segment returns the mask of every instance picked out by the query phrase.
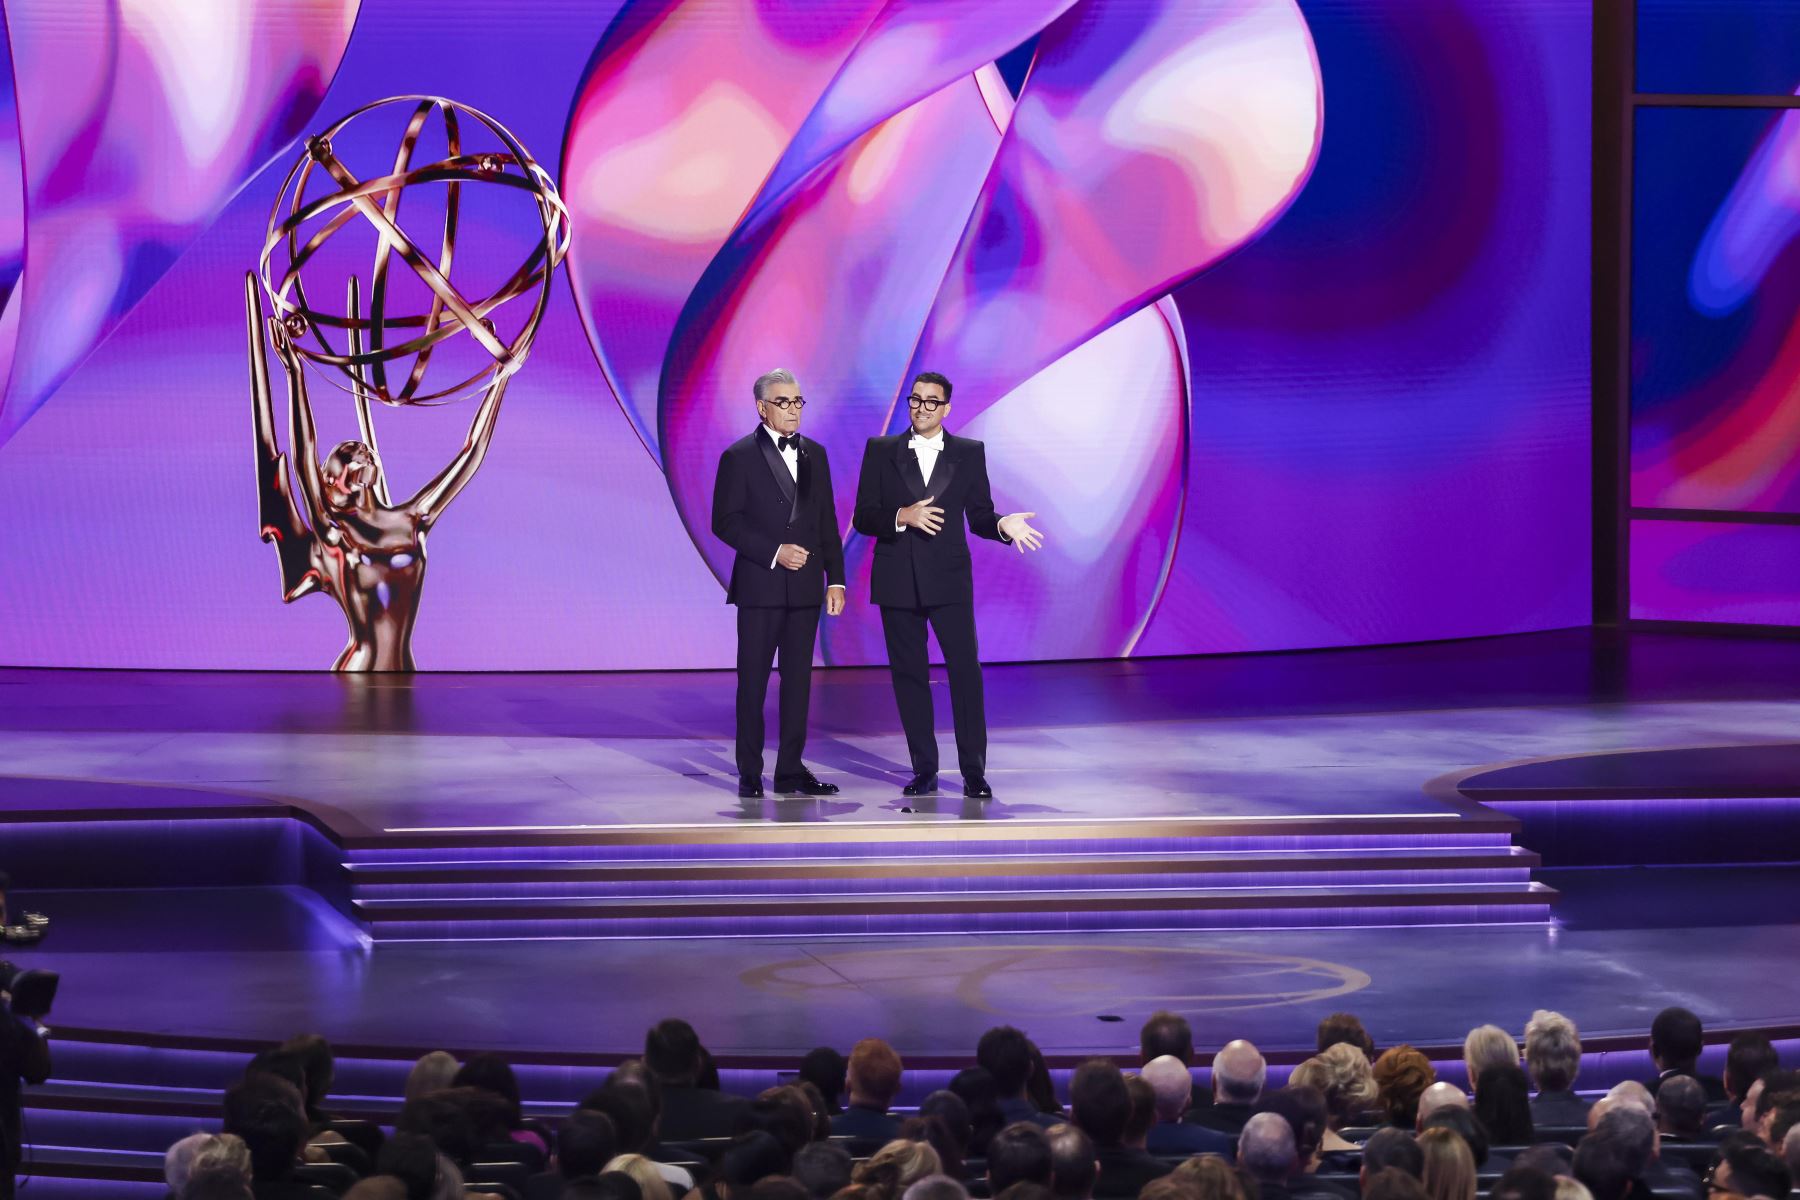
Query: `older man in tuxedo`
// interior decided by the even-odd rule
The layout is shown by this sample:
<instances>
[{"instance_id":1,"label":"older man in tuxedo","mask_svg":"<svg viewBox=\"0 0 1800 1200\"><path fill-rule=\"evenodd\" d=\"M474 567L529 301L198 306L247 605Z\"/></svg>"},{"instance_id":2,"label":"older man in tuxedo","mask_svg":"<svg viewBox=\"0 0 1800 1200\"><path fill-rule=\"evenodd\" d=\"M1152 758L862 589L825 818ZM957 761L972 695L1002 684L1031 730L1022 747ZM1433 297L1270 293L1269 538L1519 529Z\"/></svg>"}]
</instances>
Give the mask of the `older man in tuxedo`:
<instances>
[{"instance_id":1,"label":"older man in tuxedo","mask_svg":"<svg viewBox=\"0 0 1800 1200\"><path fill-rule=\"evenodd\" d=\"M914 379L908 398L909 432L868 440L859 478L853 524L857 531L875 540L871 593L881 612L892 683L911 758L912 779L902 790L907 797L936 793L939 762L929 684L927 629L935 632L947 667L958 756L966 797L986 800L994 795L986 777L986 731L983 690L974 617L971 557L965 531L1024 550L1038 550L1042 536L1027 523L1033 512L998 515L992 500L983 443L949 434L942 428L950 410L952 382L940 373L924 371Z\"/></svg>"},{"instance_id":2,"label":"older man in tuxedo","mask_svg":"<svg viewBox=\"0 0 1800 1200\"><path fill-rule=\"evenodd\" d=\"M759 377L752 386L760 425L722 453L714 484L712 532L736 552L726 600L737 607L736 760L741 798L760 798L765 732L763 708L772 661L779 655L779 737L773 784L778 794L816 796L837 794L838 786L818 780L802 763L810 692L810 676L821 606L833 617L843 612L846 594L841 533L837 522L829 465L824 448L798 434L805 402L793 373L778 368Z\"/></svg>"}]
</instances>

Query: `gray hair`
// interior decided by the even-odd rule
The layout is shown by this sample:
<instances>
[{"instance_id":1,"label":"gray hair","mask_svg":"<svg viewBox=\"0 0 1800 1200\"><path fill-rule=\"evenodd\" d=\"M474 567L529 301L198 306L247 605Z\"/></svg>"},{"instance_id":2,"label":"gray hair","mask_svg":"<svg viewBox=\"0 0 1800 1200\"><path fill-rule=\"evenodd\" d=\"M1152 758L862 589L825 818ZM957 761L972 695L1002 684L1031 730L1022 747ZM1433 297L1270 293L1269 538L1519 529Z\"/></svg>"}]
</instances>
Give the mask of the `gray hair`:
<instances>
[{"instance_id":1,"label":"gray hair","mask_svg":"<svg viewBox=\"0 0 1800 1200\"><path fill-rule=\"evenodd\" d=\"M252 1158L247 1144L236 1134L222 1134L208 1140L194 1155L190 1169L190 1177L209 1172L223 1173L242 1178L247 1184L252 1178Z\"/></svg>"},{"instance_id":2,"label":"gray hair","mask_svg":"<svg viewBox=\"0 0 1800 1200\"><path fill-rule=\"evenodd\" d=\"M1294 1129L1287 1119L1274 1112L1264 1112L1253 1115L1244 1126L1239 1140L1238 1163L1255 1178L1262 1181L1287 1179L1300 1167Z\"/></svg>"},{"instance_id":3,"label":"gray hair","mask_svg":"<svg viewBox=\"0 0 1800 1200\"><path fill-rule=\"evenodd\" d=\"M1524 1033L1524 1056L1527 1067L1539 1090L1562 1091L1571 1087L1580 1070L1582 1050L1576 1026L1570 1019L1555 1011L1539 1010L1532 1014Z\"/></svg>"},{"instance_id":4,"label":"gray hair","mask_svg":"<svg viewBox=\"0 0 1800 1200\"><path fill-rule=\"evenodd\" d=\"M1790 1128L1784 1139L1782 1151L1786 1163L1792 1176L1800 1179L1800 1123Z\"/></svg>"},{"instance_id":5,"label":"gray hair","mask_svg":"<svg viewBox=\"0 0 1800 1200\"><path fill-rule=\"evenodd\" d=\"M772 385L779 383L788 384L797 386L797 379L791 371L785 368L776 368L763 374L756 379L753 385L753 396L758 401L763 400L765 391Z\"/></svg>"},{"instance_id":6,"label":"gray hair","mask_svg":"<svg viewBox=\"0 0 1800 1200\"><path fill-rule=\"evenodd\" d=\"M1603 1143L1610 1143L1617 1146L1628 1167L1628 1172L1632 1178L1640 1177L1648 1165L1655 1149L1656 1137L1656 1125L1650 1114L1633 1104L1623 1103L1614 1107L1603 1116L1588 1138Z\"/></svg>"},{"instance_id":7,"label":"gray hair","mask_svg":"<svg viewBox=\"0 0 1800 1200\"><path fill-rule=\"evenodd\" d=\"M906 1188L900 1200L967 1200L969 1193L961 1182L940 1173L923 1177Z\"/></svg>"},{"instance_id":8,"label":"gray hair","mask_svg":"<svg viewBox=\"0 0 1800 1200\"><path fill-rule=\"evenodd\" d=\"M1181 1060L1169 1055L1155 1057L1144 1065L1140 1075L1155 1093L1157 1114L1160 1120L1177 1121L1191 1104L1193 1083L1189 1070Z\"/></svg>"},{"instance_id":9,"label":"gray hair","mask_svg":"<svg viewBox=\"0 0 1800 1200\"><path fill-rule=\"evenodd\" d=\"M1477 1080L1484 1069L1493 1066L1517 1066L1520 1055L1518 1046L1506 1032L1496 1025L1486 1024L1472 1029L1465 1039L1463 1053L1470 1089L1474 1090Z\"/></svg>"},{"instance_id":10,"label":"gray hair","mask_svg":"<svg viewBox=\"0 0 1800 1200\"><path fill-rule=\"evenodd\" d=\"M176 1194L182 1192L191 1173L194 1160L200 1150L214 1140L215 1135L200 1132L196 1132L173 1143L164 1154L164 1177L169 1189Z\"/></svg>"}]
</instances>

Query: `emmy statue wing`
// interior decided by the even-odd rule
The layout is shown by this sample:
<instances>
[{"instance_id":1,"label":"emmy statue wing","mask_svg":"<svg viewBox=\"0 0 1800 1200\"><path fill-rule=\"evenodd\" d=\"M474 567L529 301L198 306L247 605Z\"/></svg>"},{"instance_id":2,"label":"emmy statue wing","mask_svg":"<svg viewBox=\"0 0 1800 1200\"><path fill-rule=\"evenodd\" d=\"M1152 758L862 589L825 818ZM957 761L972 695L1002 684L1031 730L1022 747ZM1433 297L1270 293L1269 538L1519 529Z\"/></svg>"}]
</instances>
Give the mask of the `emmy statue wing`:
<instances>
[{"instance_id":1,"label":"emmy statue wing","mask_svg":"<svg viewBox=\"0 0 1800 1200\"><path fill-rule=\"evenodd\" d=\"M312 563L313 533L302 517L289 486L286 455L279 449L266 361L264 318L256 276L252 272L246 276L246 312L256 446L260 537L277 545L283 600L292 600L318 588L319 580Z\"/></svg>"}]
</instances>

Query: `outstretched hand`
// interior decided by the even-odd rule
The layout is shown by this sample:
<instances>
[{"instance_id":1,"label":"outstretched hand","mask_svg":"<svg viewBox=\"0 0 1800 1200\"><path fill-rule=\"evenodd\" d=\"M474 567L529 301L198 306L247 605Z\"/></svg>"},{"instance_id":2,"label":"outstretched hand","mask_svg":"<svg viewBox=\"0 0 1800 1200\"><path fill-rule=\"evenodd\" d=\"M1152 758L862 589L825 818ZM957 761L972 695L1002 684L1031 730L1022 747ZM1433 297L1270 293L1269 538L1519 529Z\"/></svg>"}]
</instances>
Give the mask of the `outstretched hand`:
<instances>
[{"instance_id":1,"label":"outstretched hand","mask_svg":"<svg viewBox=\"0 0 1800 1200\"><path fill-rule=\"evenodd\" d=\"M1042 534L1030 525L1028 519L1035 516L1034 512L1011 513L999 520L998 530L1009 539L1021 554L1028 550L1035 551L1042 547Z\"/></svg>"}]
</instances>

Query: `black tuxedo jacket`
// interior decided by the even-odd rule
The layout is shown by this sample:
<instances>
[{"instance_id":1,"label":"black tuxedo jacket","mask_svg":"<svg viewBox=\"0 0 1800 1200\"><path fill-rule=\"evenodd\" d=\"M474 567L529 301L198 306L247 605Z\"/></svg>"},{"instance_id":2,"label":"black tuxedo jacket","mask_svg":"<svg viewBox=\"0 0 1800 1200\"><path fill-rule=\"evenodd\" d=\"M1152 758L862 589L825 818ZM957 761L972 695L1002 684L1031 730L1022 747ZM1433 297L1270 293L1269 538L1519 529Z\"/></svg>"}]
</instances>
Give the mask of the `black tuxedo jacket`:
<instances>
[{"instance_id":1,"label":"black tuxedo jacket","mask_svg":"<svg viewBox=\"0 0 1800 1200\"><path fill-rule=\"evenodd\" d=\"M727 592L727 603L748 607L770 607L823 605L827 586L845 583L842 538L836 515L828 459L822 446L804 439L799 452L798 483L790 475L773 441L760 425L751 435L729 446L721 456L714 488L712 531L736 552ZM797 544L812 553L806 565L796 572L772 564L781 544Z\"/></svg>"},{"instance_id":2,"label":"black tuxedo jacket","mask_svg":"<svg viewBox=\"0 0 1800 1200\"><path fill-rule=\"evenodd\" d=\"M992 501L983 442L944 433L944 446L927 487L916 455L909 446L911 433L869 439L861 467L853 519L854 529L875 541L872 572L872 600L879 606L911 607L973 602L970 552L965 530L994 541L1009 542L998 530L999 516ZM942 526L935 536L910 527L897 532L894 521L899 510L929 496L945 512Z\"/></svg>"}]
</instances>

